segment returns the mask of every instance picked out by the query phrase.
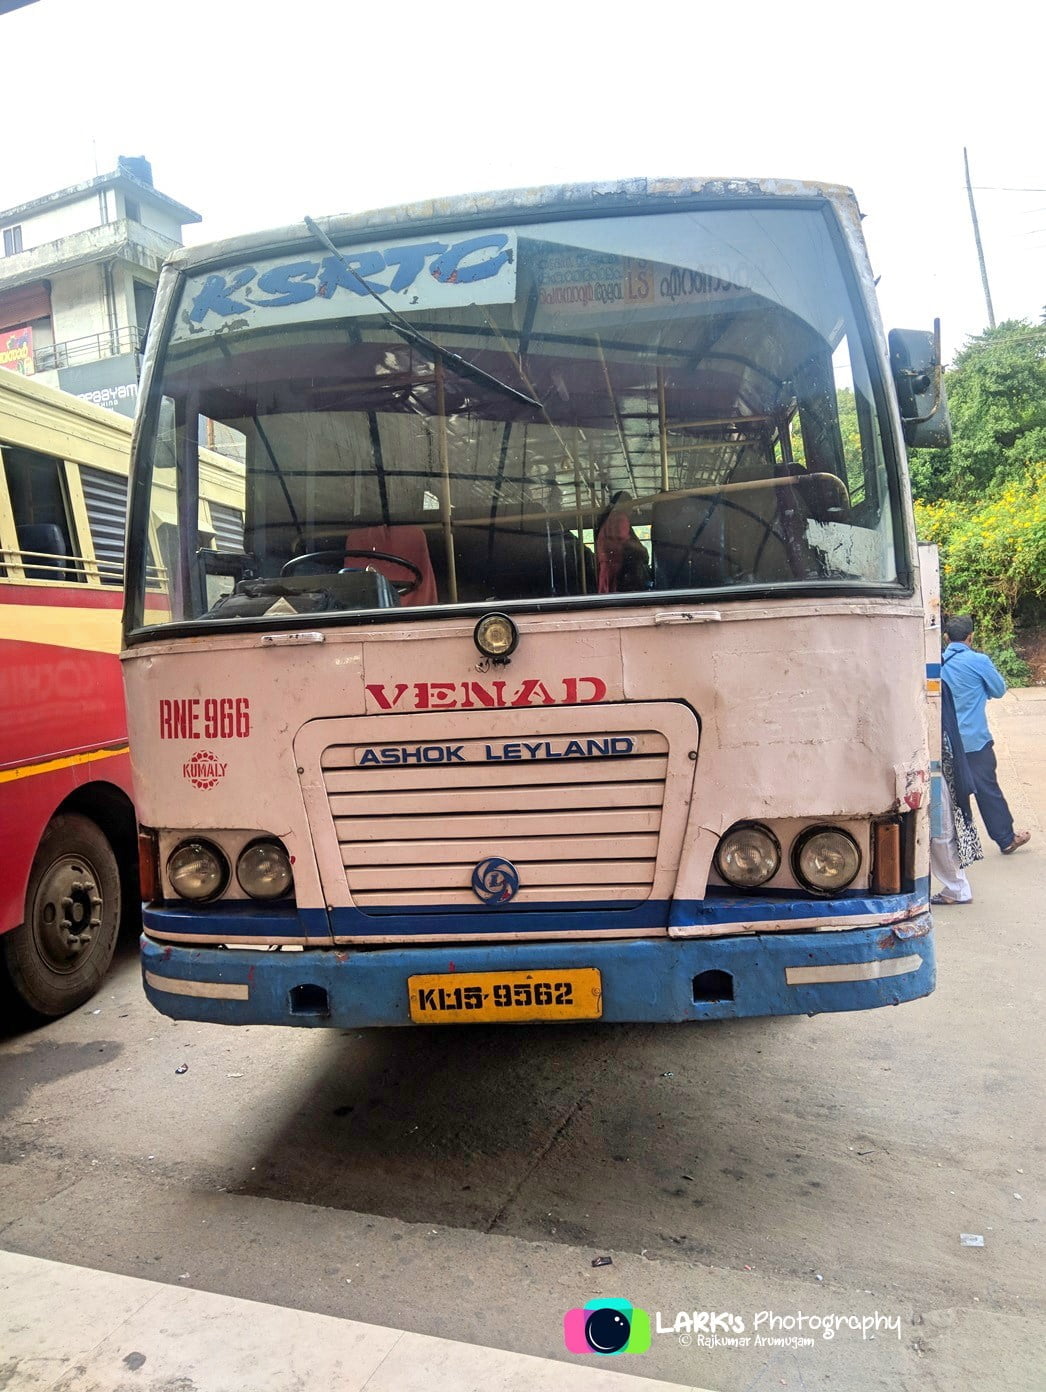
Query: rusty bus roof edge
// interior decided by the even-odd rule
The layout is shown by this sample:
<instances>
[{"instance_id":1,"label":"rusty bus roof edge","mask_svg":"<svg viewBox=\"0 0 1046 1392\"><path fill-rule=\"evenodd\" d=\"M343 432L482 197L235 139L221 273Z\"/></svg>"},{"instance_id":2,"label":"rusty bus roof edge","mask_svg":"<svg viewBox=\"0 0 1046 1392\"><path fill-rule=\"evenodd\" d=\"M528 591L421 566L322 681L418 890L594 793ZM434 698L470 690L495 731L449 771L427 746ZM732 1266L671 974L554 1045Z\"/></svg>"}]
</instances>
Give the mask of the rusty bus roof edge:
<instances>
[{"instance_id":1,"label":"rusty bus roof edge","mask_svg":"<svg viewBox=\"0 0 1046 1392\"><path fill-rule=\"evenodd\" d=\"M335 238L402 228L407 236L411 227L483 217L493 219L545 213L550 217L593 209L628 209L704 197L717 200L783 198L826 200L859 216L855 195L847 185L786 178L726 178L664 177L559 184L444 196L350 214L320 216L326 233ZM230 260L280 246L311 241L303 219L299 223L175 249L164 263L180 270Z\"/></svg>"}]
</instances>

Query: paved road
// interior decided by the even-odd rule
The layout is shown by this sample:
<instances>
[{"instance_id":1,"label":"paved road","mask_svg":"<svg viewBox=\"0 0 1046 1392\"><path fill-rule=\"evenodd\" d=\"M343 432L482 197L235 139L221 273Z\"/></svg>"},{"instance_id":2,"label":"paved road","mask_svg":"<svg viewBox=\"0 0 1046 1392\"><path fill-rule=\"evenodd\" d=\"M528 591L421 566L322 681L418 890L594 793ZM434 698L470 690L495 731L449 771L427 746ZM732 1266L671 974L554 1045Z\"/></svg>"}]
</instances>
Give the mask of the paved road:
<instances>
[{"instance_id":1,"label":"paved road","mask_svg":"<svg viewBox=\"0 0 1046 1392\"><path fill-rule=\"evenodd\" d=\"M790 1334L754 1324L757 1313L886 1317L899 1323L868 1340L850 1328L806 1346L709 1347L665 1333L621 1371L732 1392L766 1392L779 1388L958 1392L1041 1388L1042 1270L1043 895L1046 891L1046 688L1012 693L993 711L1003 785L1034 842L1012 859L992 852L972 873L976 903L938 916L939 988L933 997L888 1012L672 1027L578 1027L368 1032L233 1030L166 1021L143 1002L131 943L92 1006L45 1029L0 1040L0 1248L119 1273L559 1359L563 1310L600 1294L626 1296L672 1325L679 1310L734 1313L751 1334ZM961 1246L960 1232L983 1235L984 1248Z\"/></svg>"}]
</instances>

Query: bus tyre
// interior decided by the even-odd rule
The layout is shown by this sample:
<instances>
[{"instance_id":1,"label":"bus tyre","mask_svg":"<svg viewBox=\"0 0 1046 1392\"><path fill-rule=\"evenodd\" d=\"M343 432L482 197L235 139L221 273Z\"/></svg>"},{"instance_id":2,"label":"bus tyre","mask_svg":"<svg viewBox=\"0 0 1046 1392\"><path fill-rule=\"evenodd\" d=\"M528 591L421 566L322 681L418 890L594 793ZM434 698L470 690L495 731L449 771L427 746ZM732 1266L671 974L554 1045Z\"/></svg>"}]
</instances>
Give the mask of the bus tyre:
<instances>
[{"instance_id":1,"label":"bus tyre","mask_svg":"<svg viewBox=\"0 0 1046 1392\"><path fill-rule=\"evenodd\" d=\"M0 937L7 977L17 999L34 1015L55 1019L84 1003L97 991L113 958L120 923L121 895L119 867L110 842L94 822L79 814L59 814L52 819L42 839L31 869L26 899L25 920L20 927Z\"/></svg>"}]
</instances>

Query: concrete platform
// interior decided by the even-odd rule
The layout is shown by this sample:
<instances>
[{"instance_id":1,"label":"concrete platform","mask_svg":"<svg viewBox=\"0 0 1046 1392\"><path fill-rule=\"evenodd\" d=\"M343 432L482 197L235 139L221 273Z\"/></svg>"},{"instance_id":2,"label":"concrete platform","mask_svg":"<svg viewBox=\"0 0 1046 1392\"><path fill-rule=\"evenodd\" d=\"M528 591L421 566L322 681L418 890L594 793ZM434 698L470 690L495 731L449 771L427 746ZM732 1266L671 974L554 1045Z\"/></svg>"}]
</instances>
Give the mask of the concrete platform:
<instances>
[{"instance_id":1,"label":"concrete platform","mask_svg":"<svg viewBox=\"0 0 1046 1392\"><path fill-rule=\"evenodd\" d=\"M687 1392L681 1384L646 1379L613 1370L555 1361L401 1330L241 1299L0 1251L0 1389L7 1392L302 1392L325 1388L335 1392Z\"/></svg>"}]
</instances>

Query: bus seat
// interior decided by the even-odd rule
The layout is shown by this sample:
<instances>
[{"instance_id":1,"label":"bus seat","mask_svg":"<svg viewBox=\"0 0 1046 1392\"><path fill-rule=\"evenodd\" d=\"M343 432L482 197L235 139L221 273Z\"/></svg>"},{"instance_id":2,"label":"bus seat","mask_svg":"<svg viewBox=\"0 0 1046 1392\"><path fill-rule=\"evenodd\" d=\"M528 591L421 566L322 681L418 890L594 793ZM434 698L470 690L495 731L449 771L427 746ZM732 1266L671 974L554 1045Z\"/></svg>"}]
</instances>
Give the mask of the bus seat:
<instances>
[{"instance_id":1,"label":"bus seat","mask_svg":"<svg viewBox=\"0 0 1046 1392\"><path fill-rule=\"evenodd\" d=\"M840 489L806 489L801 482L784 488L766 477L749 480L756 486L730 493L668 499L653 506L651 535L657 588L713 587L732 583L785 581L802 577L807 519L818 514L810 503L832 507L832 520L841 515ZM749 481L737 470L729 482Z\"/></svg>"},{"instance_id":2,"label":"bus seat","mask_svg":"<svg viewBox=\"0 0 1046 1392\"><path fill-rule=\"evenodd\" d=\"M755 487L729 495L722 500L725 516L725 553L728 567L735 579L759 582L779 582L797 578L789 553L787 512L793 514L792 529L795 536L804 537L806 515L798 489L775 486L768 479L763 487Z\"/></svg>"},{"instance_id":3,"label":"bus seat","mask_svg":"<svg viewBox=\"0 0 1046 1392\"><path fill-rule=\"evenodd\" d=\"M848 523L851 519L851 508L849 491L845 482L836 475L828 472L812 472L800 476L795 490L801 494L804 506L812 520L823 523L836 522Z\"/></svg>"},{"instance_id":4,"label":"bus seat","mask_svg":"<svg viewBox=\"0 0 1046 1392\"><path fill-rule=\"evenodd\" d=\"M346 534L345 545L347 551L381 551L400 556L416 565L421 573L421 580L416 589L400 596L403 606L433 605L438 602L437 588L425 532L420 526L407 524L386 526L380 525L353 529ZM391 562L376 558L371 564L373 568L394 584L415 579L412 572ZM361 568L366 562L359 556L347 556L344 561L347 568Z\"/></svg>"},{"instance_id":5,"label":"bus seat","mask_svg":"<svg viewBox=\"0 0 1046 1392\"><path fill-rule=\"evenodd\" d=\"M726 557L735 577L760 582L785 581L806 578L819 572L819 561L809 545L808 522L848 522L850 517L849 495L845 484L834 475L826 473L797 473L787 485L767 483L765 487L755 487L728 496L722 500L726 510Z\"/></svg>"},{"instance_id":6,"label":"bus seat","mask_svg":"<svg viewBox=\"0 0 1046 1392\"><path fill-rule=\"evenodd\" d=\"M655 587L661 590L696 587L713 587L727 582L729 577L725 561L724 514L717 496L697 496L671 499L653 505L651 515L651 540Z\"/></svg>"},{"instance_id":7,"label":"bus seat","mask_svg":"<svg viewBox=\"0 0 1046 1392\"><path fill-rule=\"evenodd\" d=\"M596 593L596 579L593 555L574 534L557 522L529 517L496 523L495 527L460 525L455 529L454 538L459 599L465 602L494 602L500 599L544 598L550 594L574 596L583 592Z\"/></svg>"},{"instance_id":8,"label":"bus seat","mask_svg":"<svg viewBox=\"0 0 1046 1392\"><path fill-rule=\"evenodd\" d=\"M42 559L41 555L36 555L26 562L24 568L26 578L64 581L70 578L65 562L69 556L68 543L59 525L36 523L17 526L18 547L22 552L41 553L61 559L63 564Z\"/></svg>"}]
</instances>

